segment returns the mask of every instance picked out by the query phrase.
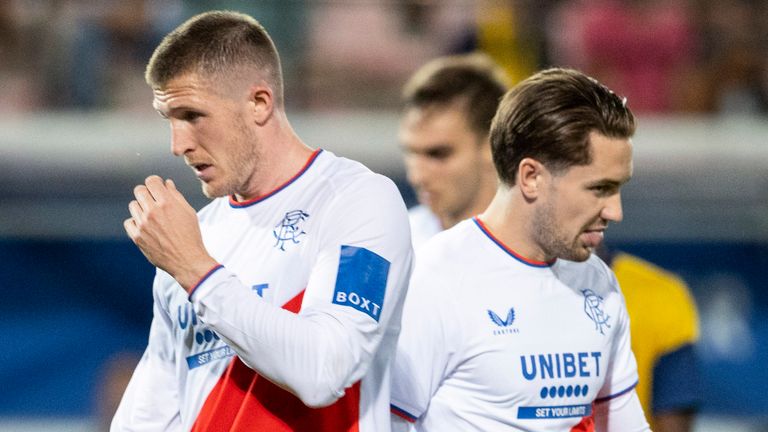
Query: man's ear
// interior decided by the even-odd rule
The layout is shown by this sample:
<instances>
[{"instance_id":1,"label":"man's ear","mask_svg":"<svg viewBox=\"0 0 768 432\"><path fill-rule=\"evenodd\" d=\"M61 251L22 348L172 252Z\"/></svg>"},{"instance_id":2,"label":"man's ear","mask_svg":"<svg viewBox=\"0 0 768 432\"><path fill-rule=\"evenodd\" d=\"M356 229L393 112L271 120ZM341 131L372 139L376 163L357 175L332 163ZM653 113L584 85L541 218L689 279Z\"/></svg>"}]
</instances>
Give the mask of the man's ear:
<instances>
[{"instance_id":1,"label":"man's ear","mask_svg":"<svg viewBox=\"0 0 768 432\"><path fill-rule=\"evenodd\" d=\"M263 126L269 119L272 116L274 108L274 96L271 88L262 83L252 85L249 90L248 98L251 105L251 111L254 122L260 126Z\"/></svg>"},{"instance_id":2,"label":"man's ear","mask_svg":"<svg viewBox=\"0 0 768 432\"><path fill-rule=\"evenodd\" d=\"M547 173L546 167L540 162L531 158L525 158L520 161L518 168L516 183L524 196L528 199L532 200L538 197L541 192L546 181L545 177Z\"/></svg>"}]
</instances>

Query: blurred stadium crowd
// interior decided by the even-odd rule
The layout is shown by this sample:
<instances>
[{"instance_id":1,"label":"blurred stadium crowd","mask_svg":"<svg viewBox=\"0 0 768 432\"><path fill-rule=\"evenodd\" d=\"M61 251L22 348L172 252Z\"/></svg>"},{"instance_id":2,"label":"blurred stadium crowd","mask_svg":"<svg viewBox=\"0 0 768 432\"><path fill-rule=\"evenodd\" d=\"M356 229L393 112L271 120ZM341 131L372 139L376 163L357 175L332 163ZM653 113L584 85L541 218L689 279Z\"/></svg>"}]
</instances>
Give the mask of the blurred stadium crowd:
<instances>
[{"instance_id":1,"label":"blurred stadium crowd","mask_svg":"<svg viewBox=\"0 0 768 432\"><path fill-rule=\"evenodd\" d=\"M271 32L283 57L290 109L397 108L400 85L417 66L433 56L480 49L492 55L517 80L546 65L572 66L585 71L626 95L637 113L768 113L768 2L757 0L507 0L459 0L441 1L419 0L264 0L256 2L201 0L105 0L8 0L0 4L0 113L60 110L147 109L147 91L142 80L143 67L158 39L177 23L198 12L213 8L230 8L256 15Z\"/></svg>"}]
</instances>

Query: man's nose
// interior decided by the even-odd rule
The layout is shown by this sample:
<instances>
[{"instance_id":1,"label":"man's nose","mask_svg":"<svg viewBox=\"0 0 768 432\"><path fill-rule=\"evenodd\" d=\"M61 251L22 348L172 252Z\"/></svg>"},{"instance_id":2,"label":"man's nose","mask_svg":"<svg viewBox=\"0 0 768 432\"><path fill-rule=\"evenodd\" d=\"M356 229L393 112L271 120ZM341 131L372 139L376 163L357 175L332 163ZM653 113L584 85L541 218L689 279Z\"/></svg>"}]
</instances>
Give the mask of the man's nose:
<instances>
[{"instance_id":1,"label":"man's nose","mask_svg":"<svg viewBox=\"0 0 768 432\"><path fill-rule=\"evenodd\" d=\"M603 219L615 222L621 222L623 219L623 212L620 192L613 195L614 196L609 197L607 202L605 206L602 211L601 216Z\"/></svg>"},{"instance_id":2,"label":"man's nose","mask_svg":"<svg viewBox=\"0 0 768 432\"><path fill-rule=\"evenodd\" d=\"M185 124L171 120L171 151L174 156L182 156L195 147L195 143L193 138L187 128Z\"/></svg>"},{"instance_id":3,"label":"man's nose","mask_svg":"<svg viewBox=\"0 0 768 432\"><path fill-rule=\"evenodd\" d=\"M427 165L423 157L416 155L410 155L405 157L406 173L407 179L412 186L419 186L423 184L428 176L427 173Z\"/></svg>"}]
</instances>

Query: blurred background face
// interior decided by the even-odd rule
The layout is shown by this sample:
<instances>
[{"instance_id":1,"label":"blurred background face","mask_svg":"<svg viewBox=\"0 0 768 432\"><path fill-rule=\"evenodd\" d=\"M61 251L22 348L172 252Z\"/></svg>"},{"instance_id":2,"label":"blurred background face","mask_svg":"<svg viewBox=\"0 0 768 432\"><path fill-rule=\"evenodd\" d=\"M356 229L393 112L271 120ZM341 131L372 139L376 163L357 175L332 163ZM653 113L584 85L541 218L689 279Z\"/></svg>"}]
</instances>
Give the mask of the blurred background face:
<instances>
[{"instance_id":1,"label":"blurred background face","mask_svg":"<svg viewBox=\"0 0 768 432\"><path fill-rule=\"evenodd\" d=\"M448 219L460 220L470 216L476 200L481 193L482 179L492 169L489 146L485 137L478 136L468 125L463 110L454 106L443 107L411 108L406 111L400 124L399 139L403 150L408 181L414 189L420 203L429 207L443 223Z\"/></svg>"}]
</instances>

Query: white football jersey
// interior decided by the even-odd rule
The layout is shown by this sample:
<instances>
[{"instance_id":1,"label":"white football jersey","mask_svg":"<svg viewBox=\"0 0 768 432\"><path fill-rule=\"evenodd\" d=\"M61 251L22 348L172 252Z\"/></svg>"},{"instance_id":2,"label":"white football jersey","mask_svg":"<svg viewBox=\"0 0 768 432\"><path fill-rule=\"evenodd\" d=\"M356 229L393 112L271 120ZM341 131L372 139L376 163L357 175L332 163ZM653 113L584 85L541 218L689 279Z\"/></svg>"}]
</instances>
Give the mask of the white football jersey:
<instances>
[{"instance_id":1,"label":"white football jersey","mask_svg":"<svg viewBox=\"0 0 768 432\"><path fill-rule=\"evenodd\" d=\"M419 247L436 234L443 230L440 222L436 215L426 205L418 205L411 208L408 213L414 250L418 250Z\"/></svg>"},{"instance_id":2,"label":"white football jersey","mask_svg":"<svg viewBox=\"0 0 768 432\"><path fill-rule=\"evenodd\" d=\"M401 310L411 266L412 256L405 206L393 182L356 163L319 149L294 178L268 195L243 203L227 198L216 199L198 213L206 249L222 266L214 267L189 295L167 274L159 270L154 283L154 316L147 348L126 391L111 430L237 430L388 431L390 363L398 332Z\"/></svg>"},{"instance_id":3,"label":"white football jersey","mask_svg":"<svg viewBox=\"0 0 768 432\"><path fill-rule=\"evenodd\" d=\"M495 431L499 430L550 431L592 430L593 403L632 391L637 381L636 365L630 347L627 313L613 273L600 259L594 256L582 263L559 260L549 263L528 261L511 251L493 236L475 217L439 234L418 250L416 264L404 308L402 327L393 373L392 403L394 412L415 422L418 431ZM644 420L640 411L640 429L644 428Z\"/></svg>"}]
</instances>

